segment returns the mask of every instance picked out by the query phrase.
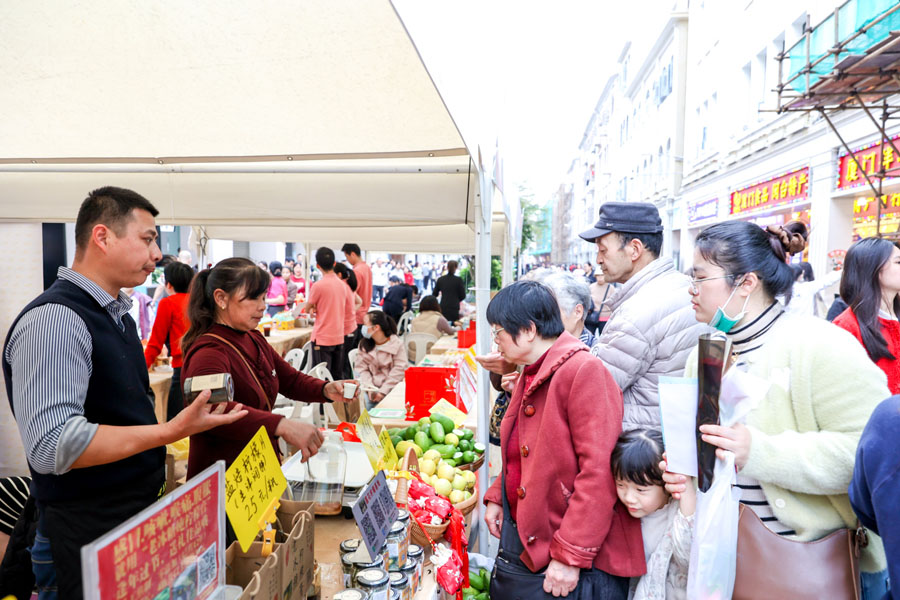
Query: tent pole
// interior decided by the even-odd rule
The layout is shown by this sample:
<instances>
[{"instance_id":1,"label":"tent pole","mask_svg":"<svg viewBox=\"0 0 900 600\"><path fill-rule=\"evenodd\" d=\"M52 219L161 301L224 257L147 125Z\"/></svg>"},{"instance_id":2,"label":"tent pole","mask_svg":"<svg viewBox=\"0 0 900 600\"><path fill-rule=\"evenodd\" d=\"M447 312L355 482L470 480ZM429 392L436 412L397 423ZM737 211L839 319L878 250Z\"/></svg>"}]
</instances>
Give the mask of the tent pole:
<instances>
[{"instance_id":1,"label":"tent pole","mask_svg":"<svg viewBox=\"0 0 900 600\"><path fill-rule=\"evenodd\" d=\"M480 193L476 190L475 215L476 237L476 283L475 287L477 316L476 351L482 356L490 351L490 330L486 318L486 310L490 298L492 202L493 182L486 170L479 170ZM488 371L479 366L477 380L478 424L478 439L486 448L486 454L490 457L490 447L489 440L491 385ZM479 479L481 483L478 488L479 501L476 506L476 516L473 520L473 528L476 528L480 553L487 553L489 531L481 524L481 516L485 492L489 484L489 465L490 461L486 459L482 467Z\"/></svg>"}]
</instances>

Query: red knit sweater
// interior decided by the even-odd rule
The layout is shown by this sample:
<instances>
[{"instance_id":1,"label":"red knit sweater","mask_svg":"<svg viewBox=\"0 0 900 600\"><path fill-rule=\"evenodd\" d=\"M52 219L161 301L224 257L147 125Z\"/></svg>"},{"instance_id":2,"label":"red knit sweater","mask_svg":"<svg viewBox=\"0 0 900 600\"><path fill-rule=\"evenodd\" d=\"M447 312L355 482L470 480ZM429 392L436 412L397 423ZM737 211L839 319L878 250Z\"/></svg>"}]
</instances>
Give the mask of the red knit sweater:
<instances>
[{"instance_id":1,"label":"red knit sweater","mask_svg":"<svg viewBox=\"0 0 900 600\"><path fill-rule=\"evenodd\" d=\"M326 382L301 373L295 369L278 354L258 331L242 332L217 324L208 332L224 338L241 351L265 392L266 400L264 401L258 385L239 356L229 347L218 339L205 335L196 340L185 355L181 381L199 375L231 373L235 386L235 401L244 405L250 413L234 423L191 436L187 475L188 479L219 460L224 460L228 467L261 427L265 426L277 453L275 430L283 417L270 412L278 393L303 402L324 402L323 390Z\"/></svg>"},{"instance_id":2,"label":"red knit sweater","mask_svg":"<svg viewBox=\"0 0 900 600\"><path fill-rule=\"evenodd\" d=\"M160 353L165 342L169 341L173 367L177 368L183 365L181 345L181 339L189 327L189 321L187 315L187 307L189 300L189 293L179 293L163 298L159 303L149 342L145 350L145 361L149 369Z\"/></svg>"},{"instance_id":3,"label":"red knit sweater","mask_svg":"<svg viewBox=\"0 0 900 600\"><path fill-rule=\"evenodd\" d=\"M894 356L894 360L883 358L877 361L876 365L884 371L887 376L887 382L891 394L900 394L900 321L884 319L879 317L878 321L881 326L881 333L887 342L889 352ZM848 308L832 322L850 333L862 344L862 338L858 321L851 308Z\"/></svg>"}]
</instances>

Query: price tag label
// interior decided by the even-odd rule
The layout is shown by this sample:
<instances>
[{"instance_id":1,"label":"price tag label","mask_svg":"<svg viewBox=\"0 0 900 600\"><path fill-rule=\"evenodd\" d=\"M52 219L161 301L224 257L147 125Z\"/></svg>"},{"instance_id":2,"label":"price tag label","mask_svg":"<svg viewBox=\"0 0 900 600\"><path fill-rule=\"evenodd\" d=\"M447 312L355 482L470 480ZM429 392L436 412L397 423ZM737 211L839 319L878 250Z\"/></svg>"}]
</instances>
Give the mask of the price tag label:
<instances>
[{"instance_id":1,"label":"price tag label","mask_svg":"<svg viewBox=\"0 0 900 600\"><path fill-rule=\"evenodd\" d=\"M392 525L398 518L399 512L387 484L387 480L383 471L377 471L375 476L372 480L362 491L358 500L352 507L352 512L363 540L371 556L376 556L383 545Z\"/></svg>"},{"instance_id":2,"label":"price tag label","mask_svg":"<svg viewBox=\"0 0 900 600\"><path fill-rule=\"evenodd\" d=\"M455 406L445 399L441 399L430 408L429 413L432 414L438 414L450 418L454 423L456 427L460 427L465 422L467 415Z\"/></svg>"},{"instance_id":3,"label":"price tag label","mask_svg":"<svg viewBox=\"0 0 900 600\"><path fill-rule=\"evenodd\" d=\"M395 468L398 462L397 456L386 430L382 429L381 435L377 434L367 410L363 409L357 424L357 435L362 443L373 469L376 473L381 470Z\"/></svg>"},{"instance_id":4,"label":"price tag label","mask_svg":"<svg viewBox=\"0 0 900 600\"><path fill-rule=\"evenodd\" d=\"M273 506L288 486L265 427L261 427L226 472L225 483L226 513L230 521L242 550L246 552L261 529L261 521L266 514L273 510Z\"/></svg>"}]
</instances>

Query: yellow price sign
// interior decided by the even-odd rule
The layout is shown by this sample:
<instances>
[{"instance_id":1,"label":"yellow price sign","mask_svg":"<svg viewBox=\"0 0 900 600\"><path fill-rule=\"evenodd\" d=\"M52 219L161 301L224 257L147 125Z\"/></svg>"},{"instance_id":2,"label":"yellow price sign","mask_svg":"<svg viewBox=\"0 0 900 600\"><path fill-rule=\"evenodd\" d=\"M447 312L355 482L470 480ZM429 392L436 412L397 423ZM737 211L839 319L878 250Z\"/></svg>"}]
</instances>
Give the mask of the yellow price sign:
<instances>
[{"instance_id":1,"label":"yellow price sign","mask_svg":"<svg viewBox=\"0 0 900 600\"><path fill-rule=\"evenodd\" d=\"M287 487L287 483L265 427L261 427L226 471L225 481L226 513L233 528L242 551L246 552L257 535L265 525L264 517L274 513L274 506Z\"/></svg>"},{"instance_id":2,"label":"yellow price sign","mask_svg":"<svg viewBox=\"0 0 900 600\"><path fill-rule=\"evenodd\" d=\"M364 408L357 423L357 435L362 443L374 471L395 468L398 462L397 456L386 430L383 428L380 435L376 432L370 416Z\"/></svg>"},{"instance_id":3,"label":"yellow price sign","mask_svg":"<svg viewBox=\"0 0 900 600\"><path fill-rule=\"evenodd\" d=\"M445 399L441 399L429 409L429 414L438 414L450 418L454 423L456 427L460 427L464 423L468 415Z\"/></svg>"}]
</instances>

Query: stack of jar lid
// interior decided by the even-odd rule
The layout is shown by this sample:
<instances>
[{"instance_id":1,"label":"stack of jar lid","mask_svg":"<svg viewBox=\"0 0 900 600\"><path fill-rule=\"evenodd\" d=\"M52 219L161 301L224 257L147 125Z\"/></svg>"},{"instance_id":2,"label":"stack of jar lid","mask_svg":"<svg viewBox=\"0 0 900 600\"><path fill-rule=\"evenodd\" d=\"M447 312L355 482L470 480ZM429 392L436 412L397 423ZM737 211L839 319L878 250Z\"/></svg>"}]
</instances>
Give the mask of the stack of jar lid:
<instances>
[{"instance_id":1,"label":"stack of jar lid","mask_svg":"<svg viewBox=\"0 0 900 600\"><path fill-rule=\"evenodd\" d=\"M410 516L406 510L400 509L398 519L393 524L380 554L372 558L360 539L350 539L342 541L340 548L345 590L340 594L351 593L347 596L334 596L340 600L412 600L421 583L424 554L422 547L409 543L410 529Z\"/></svg>"}]
</instances>

